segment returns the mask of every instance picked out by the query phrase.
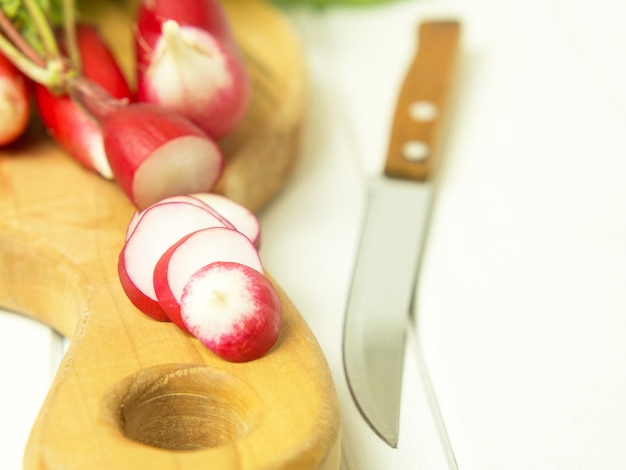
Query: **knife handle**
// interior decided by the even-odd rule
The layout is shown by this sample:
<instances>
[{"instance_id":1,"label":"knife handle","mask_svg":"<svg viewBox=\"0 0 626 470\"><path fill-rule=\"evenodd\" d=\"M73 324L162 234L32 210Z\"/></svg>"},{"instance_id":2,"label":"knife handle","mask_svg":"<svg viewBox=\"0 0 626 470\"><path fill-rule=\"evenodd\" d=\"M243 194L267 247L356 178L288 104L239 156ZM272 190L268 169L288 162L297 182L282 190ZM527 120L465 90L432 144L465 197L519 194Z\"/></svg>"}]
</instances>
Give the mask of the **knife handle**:
<instances>
[{"instance_id":1,"label":"knife handle","mask_svg":"<svg viewBox=\"0 0 626 470\"><path fill-rule=\"evenodd\" d=\"M439 135L443 124L444 112L450 92L460 36L460 23L456 21L430 21L421 23L419 30L417 52L405 77L397 103L385 167L385 174L390 177L420 181L425 181L430 177L435 167L439 144Z\"/></svg>"}]
</instances>

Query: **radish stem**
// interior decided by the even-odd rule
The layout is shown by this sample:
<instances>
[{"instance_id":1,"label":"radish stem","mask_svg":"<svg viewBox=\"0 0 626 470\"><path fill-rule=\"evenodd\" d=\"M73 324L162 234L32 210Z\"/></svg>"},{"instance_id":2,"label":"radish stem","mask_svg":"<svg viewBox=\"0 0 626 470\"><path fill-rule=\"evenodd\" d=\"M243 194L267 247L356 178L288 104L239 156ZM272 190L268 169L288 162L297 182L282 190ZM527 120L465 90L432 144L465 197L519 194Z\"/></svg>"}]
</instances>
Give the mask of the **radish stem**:
<instances>
[{"instance_id":1,"label":"radish stem","mask_svg":"<svg viewBox=\"0 0 626 470\"><path fill-rule=\"evenodd\" d=\"M35 0L23 0L23 2L28 11L41 40L45 52L48 59L56 60L60 58L60 55L57 43L51 26L40 6Z\"/></svg>"},{"instance_id":2,"label":"radish stem","mask_svg":"<svg viewBox=\"0 0 626 470\"><path fill-rule=\"evenodd\" d=\"M38 51L36 45L31 44L18 30L3 10L0 16L0 25L3 32L0 36L0 52L30 79L55 91L62 90L68 78L77 73L68 66L67 59L61 55L51 24L41 6L34 0L22 0L41 44L42 52ZM71 10L74 8L70 1L64 0L64 5Z\"/></svg>"},{"instance_id":3,"label":"radish stem","mask_svg":"<svg viewBox=\"0 0 626 470\"><path fill-rule=\"evenodd\" d=\"M81 75L79 75L69 80L67 84L68 92L74 101L82 107L99 122L106 118L112 112L119 109L127 104L127 100L120 100L113 97L101 86L95 82L86 78Z\"/></svg>"},{"instance_id":4,"label":"radish stem","mask_svg":"<svg viewBox=\"0 0 626 470\"><path fill-rule=\"evenodd\" d=\"M0 27L4 32L6 36L16 47L19 50L24 54L24 56L40 67L45 67L46 63L43 57L27 42L17 30L4 11L0 7Z\"/></svg>"},{"instance_id":5,"label":"radish stem","mask_svg":"<svg viewBox=\"0 0 626 470\"><path fill-rule=\"evenodd\" d=\"M73 67L79 72L82 68L81 59L78 46L76 28L76 22L75 9L73 5L74 0L63 0L63 19L64 31L69 59Z\"/></svg>"},{"instance_id":6,"label":"radish stem","mask_svg":"<svg viewBox=\"0 0 626 470\"><path fill-rule=\"evenodd\" d=\"M50 64L45 68L34 63L21 51L16 47L4 36L0 34L0 51L19 69L26 75L34 81L40 83L53 86L55 83L60 82L59 70L56 66L50 67Z\"/></svg>"}]
</instances>

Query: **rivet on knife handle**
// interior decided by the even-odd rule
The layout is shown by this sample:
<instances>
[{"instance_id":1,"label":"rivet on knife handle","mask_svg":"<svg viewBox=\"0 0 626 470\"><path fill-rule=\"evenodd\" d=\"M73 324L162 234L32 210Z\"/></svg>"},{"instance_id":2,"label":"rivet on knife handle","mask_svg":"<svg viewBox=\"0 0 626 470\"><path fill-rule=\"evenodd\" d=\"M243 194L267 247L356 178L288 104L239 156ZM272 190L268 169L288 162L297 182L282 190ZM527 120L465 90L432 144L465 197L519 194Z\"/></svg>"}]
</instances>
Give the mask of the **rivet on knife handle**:
<instances>
[{"instance_id":1,"label":"rivet on knife handle","mask_svg":"<svg viewBox=\"0 0 626 470\"><path fill-rule=\"evenodd\" d=\"M460 34L460 24L455 21L433 21L421 23L419 30L418 51L409 68L398 99L385 167L385 174L390 177L420 181L428 179L435 167L438 148L439 133L443 123L442 111L446 108ZM424 43L432 44L437 47L419 47Z\"/></svg>"}]
</instances>

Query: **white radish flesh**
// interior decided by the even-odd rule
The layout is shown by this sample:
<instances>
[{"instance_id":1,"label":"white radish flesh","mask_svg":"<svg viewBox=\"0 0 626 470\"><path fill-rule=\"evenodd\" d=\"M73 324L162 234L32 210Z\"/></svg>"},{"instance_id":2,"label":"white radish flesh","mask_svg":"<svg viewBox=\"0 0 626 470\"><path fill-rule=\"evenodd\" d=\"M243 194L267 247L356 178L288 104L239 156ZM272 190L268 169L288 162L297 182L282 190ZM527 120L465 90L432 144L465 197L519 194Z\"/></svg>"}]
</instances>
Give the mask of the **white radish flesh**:
<instances>
[{"instance_id":1,"label":"white radish flesh","mask_svg":"<svg viewBox=\"0 0 626 470\"><path fill-rule=\"evenodd\" d=\"M207 138L191 135L174 138L163 144L154 150L140 165L135 168L131 189L133 200L138 208L144 208L163 198L178 194L184 194L202 188L212 188L221 174L222 166L222 157L216 145ZM109 147L105 139L105 148Z\"/></svg>"},{"instance_id":2,"label":"white radish flesh","mask_svg":"<svg viewBox=\"0 0 626 470\"><path fill-rule=\"evenodd\" d=\"M190 332L204 345L220 357L233 362L245 362L259 358L269 351L278 339L282 314L281 300L269 279L254 269L237 263L217 262L203 267L192 276L185 286L181 300L181 317Z\"/></svg>"},{"instance_id":3,"label":"white radish flesh","mask_svg":"<svg viewBox=\"0 0 626 470\"><path fill-rule=\"evenodd\" d=\"M191 195L210 206L232 223L236 229L250 239L256 248L259 249L261 240L261 226L257 217L254 213L244 206L225 196L214 193L196 193Z\"/></svg>"},{"instance_id":4,"label":"white radish flesh","mask_svg":"<svg viewBox=\"0 0 626 470\"><path fill-rule=\"evenodd\" d=\"M168 197L157 202L142 211L135 211L132 216L127 227L125 238L126 241L131 235L140 219L147 210L155 205L171 202L186 202L201 207L210 212L219 219L223 223L225 227L235 229L234 225L213 208L196 197L189 195L177 195L175 196Z\"/></svg>"}]
</instances>

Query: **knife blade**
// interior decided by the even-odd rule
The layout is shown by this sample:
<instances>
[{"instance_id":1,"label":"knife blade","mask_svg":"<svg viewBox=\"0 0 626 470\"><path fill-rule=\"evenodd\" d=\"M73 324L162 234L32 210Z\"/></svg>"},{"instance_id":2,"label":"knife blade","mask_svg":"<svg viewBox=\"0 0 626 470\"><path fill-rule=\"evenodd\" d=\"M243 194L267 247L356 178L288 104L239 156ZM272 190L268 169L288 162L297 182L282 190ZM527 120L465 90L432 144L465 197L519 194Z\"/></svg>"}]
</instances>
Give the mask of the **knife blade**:
<instances>
[{"instance_id":1,"label":"knife blade","mask_svg":"<svg viewBox=\"0 0 626 470\"><path fill-rule=\"evenodd\" d=\"M402 372L405 349L405 336L414 302L418 271L431 210L434 189L433 176L438 155L440 136L454 71L460 35L460 23L456 21L427 21L420 24L418 31L417 51L404 78L396 106L383 175L372 178L368 183L367 207L345 315L343 346L344 370L351 394L359 410L372 429L389 445L395 449L398 443Z\"/></svg>"}]
</instances>

